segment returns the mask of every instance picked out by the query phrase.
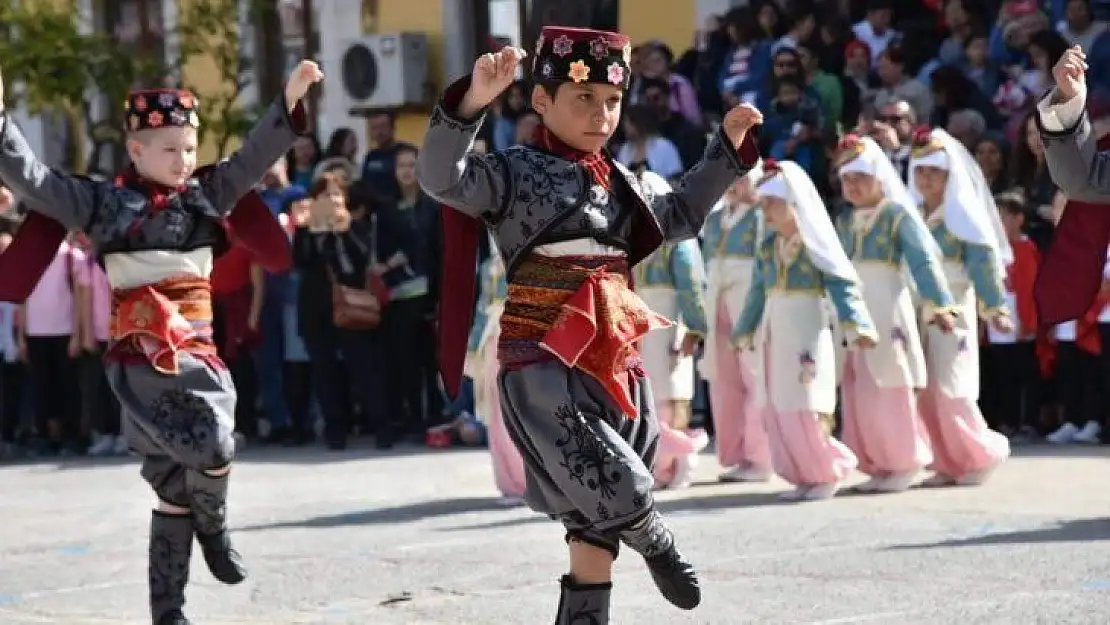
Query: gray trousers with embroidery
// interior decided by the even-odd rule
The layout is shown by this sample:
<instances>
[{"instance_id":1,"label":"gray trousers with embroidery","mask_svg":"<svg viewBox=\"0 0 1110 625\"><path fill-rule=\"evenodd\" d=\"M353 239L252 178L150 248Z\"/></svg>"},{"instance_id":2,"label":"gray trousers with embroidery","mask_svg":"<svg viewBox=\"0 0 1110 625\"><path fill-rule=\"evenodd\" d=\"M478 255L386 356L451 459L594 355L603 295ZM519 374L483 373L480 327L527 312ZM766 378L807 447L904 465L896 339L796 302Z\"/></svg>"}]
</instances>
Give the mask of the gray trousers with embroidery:
<instances>
[{"instance_id":1,"label":"gray trousers with embroidery","mask_svg":"<svg viewBox=\"0 0 1110 625\"><path fill-rule=\"evenodd\" d=\"M525 498L532 509L563 522L569 536L617 554L623 531L654 510L652 468L660 431L647 379L634 379L632 393L640 412L637 420L624 417L606 390L591 375L551 360L500 373L499 384L503 418L510 435L524 458L528 485Z\"/></svg>"}]
</instances>

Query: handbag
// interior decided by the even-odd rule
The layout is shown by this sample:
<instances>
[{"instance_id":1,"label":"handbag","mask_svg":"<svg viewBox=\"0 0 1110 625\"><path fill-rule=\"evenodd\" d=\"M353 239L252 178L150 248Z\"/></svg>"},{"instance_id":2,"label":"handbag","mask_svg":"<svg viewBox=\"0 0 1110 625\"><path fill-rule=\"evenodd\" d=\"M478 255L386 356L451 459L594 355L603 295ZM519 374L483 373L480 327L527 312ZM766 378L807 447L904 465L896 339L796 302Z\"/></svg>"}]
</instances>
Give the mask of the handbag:
<instances>
[{"instance_id":1,"label":"handbag","mask_svg":"<svg viewBox=\"0 0 1110 625\"><path fill-rule=\"evenodd\" d=\"M364 286L360 288L346 286L338 282L335 275L329 267L329 273L332 283L333 324L337 327L352 330L364 330L375 329L380 325L382 314L389 300L389 290L380 276L376 275L371 269L377 265L376 246L376 215L371 215L371 225L369 265L365 275Z\"/></svg>"}]
</instances>

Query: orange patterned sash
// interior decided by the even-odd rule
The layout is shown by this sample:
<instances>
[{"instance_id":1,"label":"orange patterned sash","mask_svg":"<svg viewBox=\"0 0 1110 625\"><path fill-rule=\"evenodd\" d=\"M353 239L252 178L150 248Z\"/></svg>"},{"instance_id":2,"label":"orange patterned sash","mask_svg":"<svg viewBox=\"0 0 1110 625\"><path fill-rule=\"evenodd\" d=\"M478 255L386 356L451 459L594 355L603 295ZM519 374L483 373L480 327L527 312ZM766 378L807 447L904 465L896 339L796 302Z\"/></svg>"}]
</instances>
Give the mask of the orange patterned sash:
<instances>
[{"instance_id":1,"label":"orange patterned sash","mask_svg":"<svg viewBox=\"0 0 1110 625\"><path fill-rule=\"evenodd\" d=\"M178 354L184 351L208 358L216 356L216 348L212 338L213 312L209 280L200 277L184 276L166 279L159 283L126 290L118 290L113 293L113 313L111 321L111 336L115 344L112 349L115 355L141 355L157 372L175 376L179 371Z\"/></svg>"},{"instance_id":2,"label":"orange patterned sash","mask_svg":"<svg viewBox=\"0 0 1110 625\"><path fill-rule=\"evenodd\" d=\"M566 366L577 368L597 379L628 418L636 418L638 412L629 383L629 370L639 359L636 342L650 331L672 325L668 319L651 311L629 286L626 261L622 259L592 267L580 264L573 258L547 258L533 255L518 269L509 288L502 324L501 354L507 356L521 348L524 342L537 344L539 349L557 358Z\"/></svg>"}]
</instances>

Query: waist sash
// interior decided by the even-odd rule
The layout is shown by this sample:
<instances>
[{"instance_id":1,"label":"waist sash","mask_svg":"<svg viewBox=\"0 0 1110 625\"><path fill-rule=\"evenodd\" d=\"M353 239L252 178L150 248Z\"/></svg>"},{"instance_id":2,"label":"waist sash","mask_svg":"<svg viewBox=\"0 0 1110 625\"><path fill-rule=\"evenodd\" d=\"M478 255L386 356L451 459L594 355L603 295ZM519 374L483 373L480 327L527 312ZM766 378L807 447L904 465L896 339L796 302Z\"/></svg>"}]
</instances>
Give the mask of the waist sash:
<instances>
[{"instance_id":1,"label":"waist sash","mask_svg":"<svg viewBox=\"0 0 1110 625\"><path fill-rule=\"evenodd\" d=\"M114 342L106 357L115 360L124 360L139 356L161 374L176 375L179 371L178 354L183 351L196 355L205 360L219 361L212 334L213 313L210 283L207 278L184 276L167 279L155 284L114 291L111 324L111 337Z\"/></svg>"}]
</instances>

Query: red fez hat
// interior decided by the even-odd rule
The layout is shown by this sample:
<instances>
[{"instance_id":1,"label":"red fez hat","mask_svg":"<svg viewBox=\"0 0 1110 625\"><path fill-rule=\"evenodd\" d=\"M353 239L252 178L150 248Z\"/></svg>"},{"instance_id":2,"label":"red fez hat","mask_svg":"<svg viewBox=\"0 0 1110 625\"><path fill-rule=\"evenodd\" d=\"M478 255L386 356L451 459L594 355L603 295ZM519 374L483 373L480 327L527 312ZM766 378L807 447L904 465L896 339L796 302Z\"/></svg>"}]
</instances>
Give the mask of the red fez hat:
<instances>
[{"instance_id":1,"label":"red fez hat","mask_svg":"<svg viewBox=\"0 0 1110 625\"><path fill-rule=\"evenodd\" d=\"M583 83L608 84L626 89L630 85L631 73L631 41L627 36L617 33L588 29L556 27L544 27L537 41L533 65L533 76L535 80Z\"/></svg>"}]
</instances>

